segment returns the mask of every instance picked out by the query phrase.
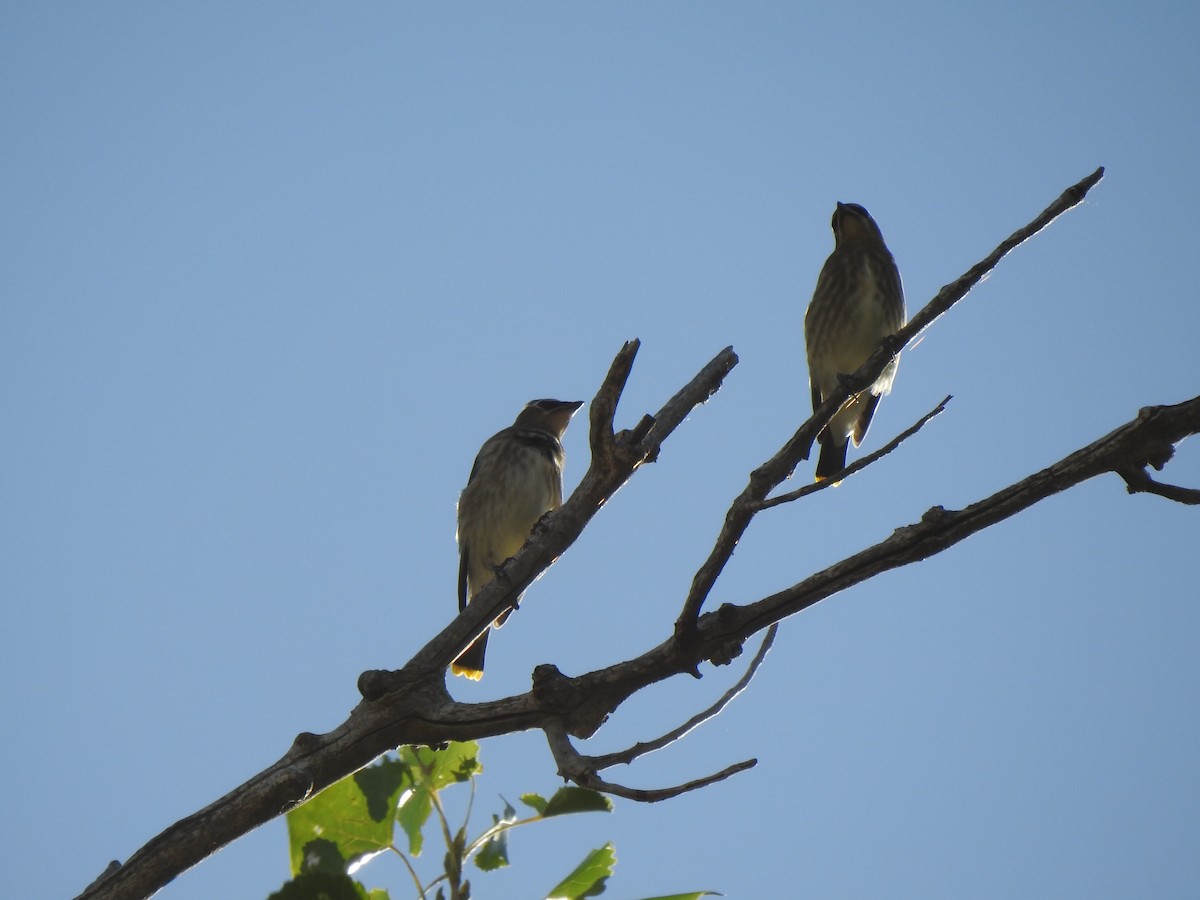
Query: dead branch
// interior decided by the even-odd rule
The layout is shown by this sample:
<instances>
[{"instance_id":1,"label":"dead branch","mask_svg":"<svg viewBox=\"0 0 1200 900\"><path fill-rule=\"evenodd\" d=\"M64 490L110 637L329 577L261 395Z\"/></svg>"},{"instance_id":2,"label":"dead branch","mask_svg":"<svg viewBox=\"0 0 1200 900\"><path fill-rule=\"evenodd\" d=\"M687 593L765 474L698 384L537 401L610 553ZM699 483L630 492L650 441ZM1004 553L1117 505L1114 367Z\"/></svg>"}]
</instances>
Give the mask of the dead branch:
<instances>
[{"instance_id":1,"label":"dead branch","mask_svg":"<svg viewBox=\"0 0 1200 900\"><path fill-rule=\"evenodd\" d=\"M938 505L929 509L918 523L896 529L890 537L776 594L737 610L738 629L747 636L781 617L792 615L831 595L881 573L939 553L970 536L1018 513L1043 500L1102 474L1113 473L1120 475L1151 465L1160 469L1174 454L1174 446L1187 437L1200 433L1200 395L1178 405L1141 408L1136 418L1054 464L961 510L948 510Z\"/></svg>"},{"instance_id":2,"label":"dead branch","mask_svg":"<svg viewBox=\"0 0 1200 900\"><path fill-rule=\"evenodd\" d=\"M1166 484L1156 481L1142 468L1131 468L1117 473L1126 481L1127 490L1130 494L1144 492L1153 494L1187 505L1200 505L1200 489L1187 488Z\"/></svg>"},{"instance_id":3,"label":"dead branch","mask_svg":"<svg viewBox=\"0 0 1200 900\"><path fill-rule=\"evenodd\" d=\"M944 411L953 396L947 395L934 409L924 415L914 424L877 450L860 458L839 472L819 482L815 482L790 492L758 502L756 507L760 511L802 498L818 491L835 486L842 481L892 452L903 442L916 433L933 418Z\"/></svg>"},{"instance_id":4,"label":"dead branch","mask_svg":"<svg viewBox=\"0 0 1200 900\"><path fill-rule=\"evenodd\" d=\"M395 745L478 739L536 727L587 738L627 697L650 684L693 670L700 661L805 608L884 572L928 557L1055 494L1100 475L1148 465L1162 466L1182 438L1200 433L1200 396L1178 405L1143 408L1136 418L1051 466L959 511L933 507L919 522L897 529L888 539L773 595L743 606L728 604L698 620L696 644L689 653L671 638L638 657L573 679L551 666L538 666L533 690L523 695L466 705L449 699L442 679L431 678L373 700L364 700L341 727L325 735L301 734L282 760L208 807L178 823L151 841L124 865L80 895L87 898L143 898L230 839L287 810ZM581 774L582 783L635 799L662 799L652 792L646 796Z\"/></svg>"},{"instance_id":5,"label":"dead branch","mask_svg":"<svg viewBox=\"0 0 1200 900\"><path fill-rule=\"evenodd\" d=\"M700 617L699 609L757 508L806 453L823 422L814 414L779 453L752 474L746 491L733 504L709 561L698 572L681 618L686 627L640 656L579 677L568 677L549 664L535 669L532 690L521 695L478 703L457 703L446 690L444 667L489 619L504 608L510 594L527 586L573 542L595 513L643 463L656 458L662 443L695 406L716 391L737 360L730 348L720 353L653 417L644 416L632 430L613 433L614 413L637 351L636 341L621 349L590 410L593 459L587 473L568 501L539 527L496 582L398 672L367 672L359 679L364 698L340 727L324 735L302 733L280 760L207 807L171 826L84 892L82 898L143 898L226 844L399 745L477 739L534 728L543 729L556 747L556 758L576 782L638 800L657 800L715 781L755 764L750 760L695 782L657 791L639 791L603 782L570 745L567 736L589 738L632 693L677 674L695 673L701 660L728 662L748 637L828 597L888 570L931 556L1043 499L1106 472L1128 475L1167 464L1179 440L1200 433L1200 396L1179 405L1145 408L1135 419L1053 465L962 510L931 509L919 522L896 530L888 539L775 594L744 605L727 604ZM962 295L1009 250L1081 199L1103 172L1098 169L931 302L895 339L886 343L854 377L873 380L892 356ZM846 398L834 396L817 412L830 414Z\"/></svg>"},{"instance_id":6,"label":"dead branch","mask_svg":"<svg viewBox=\"0 0 1200 900\"><path fill-rule=\"evenodd\" d=\"M557 727L548 727L546 731L549 746L558 767L558 774L580 786L641 802L656 802L672 798L687 792L711 785L757 765L757 759L750 759L732 765L711 775L672 787L655 789L641 789L631 788L600 778L591 758L578 753L563 730Z\"/></svg>"},{"instance_id":7,"label":"dead branch","mask_svg":"<svg viewBox=\"0 0 1200 900\"><path fill-rule=\"evenodd\" d=\"M663 748L685 736L697 727L715 716L747 687L764 660L774 641L778 629L774 624L768 630L755 656L741 678L707 709L697 714L678 727L651 741L640 741L625 750L602 755L585 757L593 770L598 771L619 764L628 764L639 757Z\"/></svg>"},{"instance_id":8,"label":"dead branch","mask_svg":"<svg viewBox=\"0 0 1200 900\"><path fill-rule=\"evenodd\" d=\"M849 397L874 382L890 362L924 330L962 298L1011 250L1044 228L1057 217L1082 201L1090 190L1103 176L1105 170L1101 167L1065 191L1033 220L1003 241L986 257L953 282L945 287L898 332L883 342L878 350L854 373L841 383L783 447L769 460L751 473L747 486L731 505L717 541L710 555L696 574L675 626L675 639L685 644L695 640L696 620L717 579L765 498L792 473L799 462L807 457L813 442Z\"/></svg>"},{"instance_id":9,"label":"dead branch","mask_svg":"<svg viewBox=\"0 0 1200 900\"><path fill-rule=\"evenodd\" d=\"M613 424L616 407L641 343L635 339L626 343L618 353L589 408L591 462L579 485L563 505L543 519L520 552L502 566L503 577L493 580L472 599L472 603L399 671L365 671L359 679L359 691L367 701L433 676L440 677L449 663L498 615L573 543L594 515L643 463L656 459L662 444L694 408L710 399L739 360L731 347L721 351L653 416L645 416L637 428L614 435Z\"/></svg>"},{"instance_id":10,"label":"dead branch","mask_svg":"<svg viewBox=\"0 0 1200 900\"><path fill-rule=\"evenodd\" d=\"M622 347L591 404L589 440L593 451L590 466L570 498L538 526L521 551L504 565L503 574L478 593L468 607L398 671L367 671L358 678L363 700L342 726L325 735L301 733L280 760L212 804L163 831L118 868L110 870L82 893L79 898L146 898L179 874L231 841L283 813L392 748L408 743L431 744L463 739L482 722L468 714L462 728L437 736L442 723L475 707L453 702L445 686L445 668L501 610L571 545L591 519L642 463L656 459L662 444L694 408L713 396L739 359L730 347L720 352L652 417L645 415L635 429L613 434L614 413L641 343L634 339ZM509 717L502 712L496 720L502 734L508 730ZM509 710L510 702L501 700L499 710ZM528 727L537 727L536 715Z\"/></svg>"}]
</instances>

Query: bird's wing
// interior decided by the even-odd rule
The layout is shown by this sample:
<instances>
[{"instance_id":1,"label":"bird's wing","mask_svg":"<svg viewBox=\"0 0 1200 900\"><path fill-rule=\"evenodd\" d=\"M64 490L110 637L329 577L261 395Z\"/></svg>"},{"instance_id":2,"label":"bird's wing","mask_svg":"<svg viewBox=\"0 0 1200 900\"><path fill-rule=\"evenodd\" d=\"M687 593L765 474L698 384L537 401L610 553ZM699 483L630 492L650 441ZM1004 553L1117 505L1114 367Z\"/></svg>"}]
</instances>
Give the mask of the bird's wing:
<instances>
[{"instance_id":1,"label":"bird's wing","mask_svg":"<svg viewBox=\"0 0 1200 900\"><path fill-rule=\"evenodd\" d=\"M881 396L867 392L860 396L861 411L854 425L853 442L855 447L859 446L866 434Z\"/></svg>"},{"instance_id":2,"label":"bird's wing","mask_svg":"<svg viewBox=\"0 0 1200 900\"><path fill-rule=\"evenodd\" d=\"M459 608L460 612L466 608L468 601L468 591L469 549L465 546L460 547L460 563L458 577L458 594Z\"/></svg>"}]
</instances>

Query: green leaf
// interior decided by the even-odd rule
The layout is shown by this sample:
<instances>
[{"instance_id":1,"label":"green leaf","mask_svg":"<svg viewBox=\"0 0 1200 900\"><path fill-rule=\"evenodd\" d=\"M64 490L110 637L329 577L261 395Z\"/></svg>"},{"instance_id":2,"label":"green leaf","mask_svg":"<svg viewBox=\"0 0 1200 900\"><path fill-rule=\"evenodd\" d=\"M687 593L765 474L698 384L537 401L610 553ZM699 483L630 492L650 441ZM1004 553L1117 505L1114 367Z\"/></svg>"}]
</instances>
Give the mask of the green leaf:
<instances>
[{"instance_id":1,"label":"green leaf","mask_svg":"<svg viewBox=\"0 0 1200 900\"><path fill-rule=\"evenodd\" d=\"M484 844L474 857L475 864L483 871L493 871L508 865L509 861L507 853L507 829L502 829L495 833ZM512 819L503 819L493 814L493 825L495 826ZM506 813L512 811L511 806L506 806Z\"/></svg>"},{"instance_id":2,"label":"green leaf","mask_svg":"<svg viewBox=\"0 0 1200 900\"><path fill-rule=\"evenodd\" d=\"M478 761L479 748L476 741L465 742L452 742L440 749L407 746L400 748L400 758L413 769L414 781L423 783L436 792L451 784L464 782L483 771Z\"/></svg>"},{"instance_id":3,"label":"green leaf","mask_svg":"<svg viewBox=\"0 0 1200 900\"><path fill-rule=\"evenodd\" d=\"M333 874L325 872L313 872L299 875L282 886L280 890L271 894L267 900L368 900L368 894L365 888L345 874ZM381 894L378 900L387 900L386 894ZM375 900L376 892L372 892L370 900Z\"/></svg>"},{"instance_id":4,"label":"green leaf","mask_svg":"<svg viewBox=\"0 0 1200 900\"><path fill-rule=\"evenodd\" d=\"M725 896L719 893L710 891L699 891L697 892L682 893L673 895L667 895L650 898L645 898L645 900L699 900L699 898L706 896Z\"/></svg>"},{"instance_id":5,"label":"green leaf","mask_svg":"<svg viewBox=\"0 0 1200 900\"><path fill-rule=\"evenodd\" d=\"M612 802L606 795L586 789L577 787L565 787L558 790L550 800L542 812L543 817L548 818L553 816L571 813L600 811L605 812L612 812Z\"/></svg>"},{"instance_id":6,"label":"green leaf","mask_svg":"<svg viewBox=\"0 0 1200 900\"><path fill-rule=\"evenodd\" d=\"M610 842L591 852L567 877L548 894L547 900L582 900L582 898L593 897L603 893L607 879L611 875L616 862L614 845Z\"/></svg>"},{"instance_id":7,"label":"green leaf","mask_svg":"<svg viewBox=\"0 0 1200 900\"><path fill-rule=\"evenodd\" d=\"M302 855L299 874L322 873L336 875L346 875L346 861L337 844L332 841L321 838L315 838L304 845Z\"/></svg>"},{"instance_id":8,"label":"green leaf","mask_svg":"<svg viewBox=\"0 0 1200 900\"><path fill-rule=\"evenodd\" d=\"M422 829L432 810L431 792L425 784L421 783L414 787L410 793L402 801L397 812L397 821L408 837L410 853L414 856L419 856L423 846L423 838Z\"/></svg>"},{"instance_id":9,"label":"green leaf","mask_svg":"<svg viewBox=\"0 0 1200 900\"><path fill-rule=\"evenodd\" d=\"M539 814L544 814L547 805L547 801L539 795L534 793L527 793L520 796L520 801L526 805L532 808Z\"/></svg>"},{"instance_id":10,"label":"green leaf","mask_svg":"<svg viewBox=\"0 0 1200 900\"><path fill-rule=\"evenodd\" d=\"M411 783L411 777L407 767L398 759L385 758L377 764L361 769L352 776L356 784L366 799L368 812L375 822L391 821L394 815L401 787Z\"/></svg>"},{"instance_id":11,"label":"green leaf","mask_svg":"<svg viewBox=\"0 0 1200 900\"><path fill-rule=\"evenodd\" d=\"M310 842L318 838L335 843L346 863L390 847L393 830L394 809L392 805L406 779L401 764L395 760L387 759L370 768L379 772L358 780L353 776L340 780L287 814L290 859L293 875L305 870L304 857L305 849ZM373 795L369 800L359 785L364 779ZM381 803L387 808L382 819L375 818ZM382 794L387 785L392 785L386 794Z\"/></svg>"},{"instance_id":12,"label":"green leaf","mask_svg":"<svg viewBox=\"0 0 1200 900\"><path fill-rule=\"evenodd\" d=\"M419 856L423 847L422 830L432 811L432 794L451 784L458 783L483 770L477 760L479 745L475 742L452 742L441 749L407 746L399 748L400 761L407 766L414 783L411 791L402 798L396 814L396 820L407 836L411 855Z\"/></svg>"}]
</instances>

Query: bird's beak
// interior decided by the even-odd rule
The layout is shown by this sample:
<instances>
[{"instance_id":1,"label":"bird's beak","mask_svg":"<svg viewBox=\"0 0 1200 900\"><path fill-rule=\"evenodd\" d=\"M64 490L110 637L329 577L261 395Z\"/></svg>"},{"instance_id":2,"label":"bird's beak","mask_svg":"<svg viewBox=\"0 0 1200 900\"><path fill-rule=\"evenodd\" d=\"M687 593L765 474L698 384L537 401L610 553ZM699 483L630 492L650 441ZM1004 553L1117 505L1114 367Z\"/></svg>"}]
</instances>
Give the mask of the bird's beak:
<instances>
[{"instance_id":1,"label":"bird's beak","mask_svg":"<svg viewBox=\"0 0 1200 900\"><path fill-rule=\"evenodd\" d=\"M561 437L574 414L584 405L584 401L562 401L556 409L546 417L548 421Z\"/></svg>"}]
</instances>

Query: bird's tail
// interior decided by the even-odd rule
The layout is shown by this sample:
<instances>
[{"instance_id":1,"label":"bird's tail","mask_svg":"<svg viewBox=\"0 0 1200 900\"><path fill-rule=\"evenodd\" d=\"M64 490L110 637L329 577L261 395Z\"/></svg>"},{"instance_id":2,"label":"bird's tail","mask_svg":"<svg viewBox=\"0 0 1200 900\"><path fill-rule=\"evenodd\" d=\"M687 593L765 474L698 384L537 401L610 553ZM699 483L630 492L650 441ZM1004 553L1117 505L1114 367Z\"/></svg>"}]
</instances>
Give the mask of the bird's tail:
<instances>
[{"instance_id":1,"label":"bird's tail","mask_svg":"<svg viewBox=\"0 0 1200 900\"><path fill-rule=\"evenodd\" d=\"M847 441L843 441L840 445L835 443L833 439L827 436L822 436L820 443L821 448L814 478L818 481L826 480L846 467Z\"/></svg>"},{"instance_id":2,"label":"bird's tail","mask_svg":"<svg viewBox=\"0 0 1200 900\"><path fill-rule=\"evenodd\" d=\"M451 665L451 672L455 675L459 675L477 681L483 677L485 655L490 629L484 631L472 644L467 647Z\"/></svg>"}]
</instances>

